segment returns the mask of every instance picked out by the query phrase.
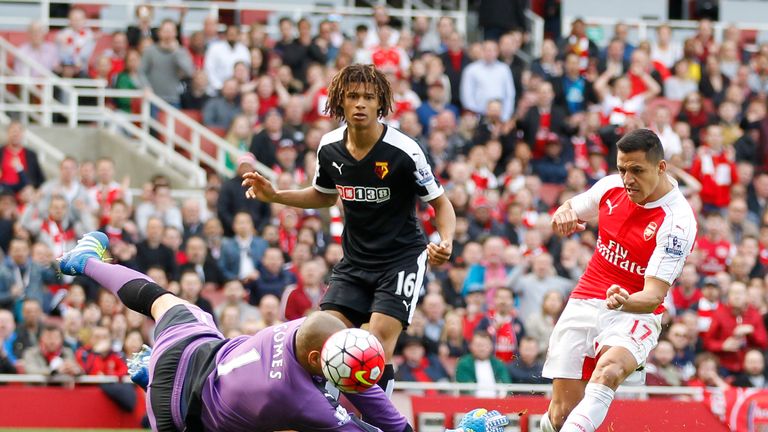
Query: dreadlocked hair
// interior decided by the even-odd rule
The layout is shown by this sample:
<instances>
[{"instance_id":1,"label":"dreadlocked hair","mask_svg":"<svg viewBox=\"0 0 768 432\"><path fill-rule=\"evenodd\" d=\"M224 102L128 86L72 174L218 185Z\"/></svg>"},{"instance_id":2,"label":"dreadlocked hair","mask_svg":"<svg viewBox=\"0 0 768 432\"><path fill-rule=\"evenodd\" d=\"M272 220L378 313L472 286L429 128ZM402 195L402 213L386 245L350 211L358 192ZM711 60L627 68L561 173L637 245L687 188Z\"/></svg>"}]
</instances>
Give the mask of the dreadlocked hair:
<instances>
[{"instance_id":1,"label":"dreadlocked hair","mask_svg":"<svg viewBox=\"0 0 768 432\"><path fill-rule=\"evenodd\" d=\"M330 84L328 90L328 96L325 107L324 112L338 120L345 120L343 105L345 94L351 86L359 84L369 84L373 86L375 94L378 97L379 107L377 114L379 118L385 118L392 110L393 105L392 88L386 76L372 65L353 64L345 67L335 75Z\"/></svg>"}]
</instances>

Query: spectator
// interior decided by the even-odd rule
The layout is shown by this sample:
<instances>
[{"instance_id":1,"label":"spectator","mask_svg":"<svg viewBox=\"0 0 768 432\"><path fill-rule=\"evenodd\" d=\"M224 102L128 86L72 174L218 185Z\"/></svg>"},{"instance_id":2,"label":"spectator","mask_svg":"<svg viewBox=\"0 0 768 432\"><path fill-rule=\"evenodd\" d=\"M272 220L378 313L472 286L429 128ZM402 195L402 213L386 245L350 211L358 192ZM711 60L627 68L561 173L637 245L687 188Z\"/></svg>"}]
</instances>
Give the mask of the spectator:
<instances>
[{"instance_id":1,"label":"spectator","mask_svg":"<svg viewBox=\"0 0 768 432\"><path fill-rule=\"evenodd\" d=\"M690 137L697 145L701 142L701 138L709 138L702 135L701 131L716 122L715 116L704 107L702 95L698 92L691 92L683 99L682 106L675 120L687 123L690 128Z\"/></svg>"},{"instance_id":2,"label":"spectator","mask_svg":"<svg viewBox=\"0 0 768 432\"><path fill-rule=\"evenodd\" d=\"M130 210L127 204L121 200L117 200L112 203L109 213L108 223L101 226L99 230L105 233L110 240L110 246L118 242L123 242L129 244L136 244L138 234L136 225L129 218Z\"/></svg>"},{"instance_id":3,"label":"spectator","mask_svg":"<svg viewBox=\"0 0 768 432\"><path fill-rule=\"evenodd\" d=\"M698 303L702 296L701 290L698 288L699 276L693 263L686 263L683 267L682 271L671 291L672 299L676 313L680 314L684 311L694 309Z\"/></svg>"},{"instance_id":4,"label":"spectator","mask_svg":"<svg viewBox=\"0 0 768 432\"><path fill-rule=\"evenodd\" d=\"M74 205L78 206L88 203L89 198L87 188L77 179L78 163L73 157L65 157L59 164L59 175L55 178L47 181L41 185L40 190L41 199L40 208L47 208L53 196L59 195L65 198L71 210Z\"/></svg>"},{"instance_id":5,"label":"spectator","mask_svg":"<svg viewBox=\"0 0 768 432\"><path fill-rule=\"evenodd\" d=\"M245 152L249 151L253 136L253 126L247 116L241 113L234 117L225 138L232 148ZM227 152L226 155L225 164L228 169L237 170L236 159L234 152ZM242 98L245 99L245 94Z\"/></svg>"},{"instance_id":6,"label":"spectator","mask_svg":"<svg viewBox=\"0 0 768 432\"><path fill-rule=\"evenodd\" d=\"M62 315L63 319L62 326L64 342L64 345L70 348L74 353L82 346L81 338L81 334L83 331L83 318L81 310L74 307L68 307Z\"/></svg>"},{"instance_id":7,"label":"spectator","mask_svg":"<svg viewBox=\"0 0 768 432\"><path fill-rule=\"evenodd\" d=\"M683 382L681 371L673 362L675 354L675 350L672 344L666 340L660 340L653 352L650 360L646 366L646 371L648 375L647 379L648 385L657 385L680 386Z\"/></svg>"},{"instance_id":8,"label":"spectator","mask_svg":"<svg viewBox=\"0 0 768 432\"><path fill-rule=\"evenodd\" d=\"M1 373L16 373L15 365L21 354L20 344L17 344L16 324L13 315L10 310L4 309L0 309L0 369ZM11 368L8 367L10 364Z\"/></svg>"},{"instance_id":9,"label":"spectator","mask_svg":"<svg viewBox=\"0 0 768 432\"><path fill-rule=\"evenodd\" d=\"M231 78L224 80L222 87L220 96L209 99L205 104L203 108L203 121L206 126L226 129L231 124L232 120L240 111L238 89L237 81Z\"/></svg>"},{"instance_id":10,"label":"spectator","mask_svg":"<svg viewBox=\"0 0 768 432\"><path fill-rule=\"evenodd\" d=\"M378 45L381 43L379 29L384 26L389 26L392 30L389 36L388 44L392 46L397 45L397 43L400 38L400 32L393 29L393 23L389 14L386 6L382 5L378 5L373 8L374 27L367 30L367 32L364 43L364 48L368 49Z\"/></svg>"},{"instance_id":11,"label":"spectator","mask_svg":"<svg viewBox=\"0 0 768 432\"><path fill-rule=\"evenodd\" d=\"M198 274L192 269L186 269L181 274L179 278L179 297L187 301L213 316L214 312L211 303L200 295L203 288L203 281Z\"/></svg>"},{"instance_id":12,"label":"spectator","mask_svg":"<svg viewBox=\"0 0 768 432\"><path fill-rule=\"evenodd\" d=\"M121 377L127 375L128 370L125 362L118 352L113 351L110 333L108 328L102 326L98 326L91 329L88 343L78 349L75 355L78 364L83 373L87 375L103 375Z\"/></svg>"},{"instance_id":13,"label":"spectator","mask_svg":"<svg viewBox=\"0 0 768 432\"><path fill-rule=\"evenodd\" d=\"M531 67L531 71L532 75L550 81L556 79L562 75L562 65L558 57L558 46L550 39L545 39L542 44L541 52L541 56L533 61ZM585 70L581 69L583 57L579 56L579 62L580 72L584 74Z\"/></svg>"},{"instance_id":14,"label":"spectator","mask_svg":"<svg viewBox=\"0 0 768 432\"><path fill-rule=\"evenodd\" d=\"M47 31L39 21L32 21L29 25L27 31L28 41L19 47L19 51L26 57L34 61L48 71L56 73L60 72L60 60L57 48L54 44L45 40ZM14 65L14 71L16 75L23 76L41 77L43 74L31 68L23 61L17 60Z\"/></svg>"},{"instance_id":15,"label":"spectator","mask_svg":"<svg viewBox=\"0 0 768 432\"><path fill-rule=\"evenodd\" d=\"M141 55L137 50L130 49L125 56L125 68L117 73L114 83L114 87L119 90L134 90L142 88L142 83L140 75ZM115 98L115 103L118 109L125 112L133 112L132 99L128 98Z\"/></svg>"},{"instance_id":16,"label":"spectator","mask_svg":"<svg viewBox=\"0 0 768 432\"><path fill-rule=\"evenodd\" d=\"M46 180L38 161L37 153L33 150L25 147L25 128L19 121L11 121L7 127L6 132L6 144L0 148L0 184L8 187L16 193L29 183L37 189Z\"/></svg>"},{"instance_id":17,"label":"spectator","mask_svg":"<svg viewBox=\"0 0 768 432\"><path fill-rule=\"evenodd\" d=\"M61 329L53 325L50 325L41 330L39 346L33 346L25 350L23 359L24 363L24 370L26 374L52 375L56 374L74 376L82 374L82 370L75 360L74 354L70 348L63 346L63 337Z\"/></svg>"},{"instance_id":18,"label":"spectator","mask_svg":"<svg viewBox=\"0 0 768 432\"><path fill-rule=\"evenodd\" d=\"M245 196L245 192L246 188L242 186L242 175L246 172L253 171L256 167L256 160L251 153L246 153L238 158L237 163L238 168L235 176L224 183L219 194L217 202L217 212L226 236L233 236L233 221L236 213L245 212L250 215L256 228L260 231L268 224L271 212L269 205L257 200L248 200Z\"/></svg>"},{"instance_id":19,"label":"spectator","mask_svg":"<svg viewBox=\"0 0 768 432\"><path fill-rule=\"evenodd\" d=\"M403 338L402 347L403 363L398 366L395 378L398 381L430 383L437 382L444 382L449 380L448 374L441 364L436 355L427 353L425 347L424 343L421 338L405 335ZM427 394L431 394L428 390Z\"/></svg>"},{"instance_id":20,"label":"spectator","mask_svg":"<svg viewBox=\"0 0 768 432\"><path fill-rule=\"evenodd\" d=\"M249 304L245 299L247 294L241 282L237 280L230 280L224 283L223 289L224 299L215 309L217 319L221 322L222 320L221 316L225 308L232 307L238 309L239 326L248 321L257 321L261 319L261 314L258 308Z\"/></svg>"},{"instance_id":21,"label":"spectator","mask_svg":"<svg viewBox=\"0 0 768 432\"><path fill-rule=\"evenodd\" d=\"M474 393L474 397L486 397L495 398L501 396L492 388L497 384L510 383L511 381L506 365L496 357L493 356L493 343L491 335L484 331L476 331L473 336L469 347L470 353L465 355L458 360L456 371L456 382L461 383L477 383L479 388Z\"/></svg>"},{"instance_id":22,"label":"spectator","mask_svg":"<svg viewBox=\"0 0 768 432\"><path fill-rule=\"evenodd\" d=\"M487 312L485 316L477 325L476 330L482 330L486 332L493 338L494 344L494 355L500 360L506 363L512 360L518 352L518 347L519 341L525 334L525 330L522 323L517 317L517 312L514 308L514 299L512 290L506 287L498 287L495 292L492 309Z\"/></svg>"},{"instance_id":23,"label":"spectator","mask_svg":"<svg viewBox=\"0 0 768 432\"><path fill-rule=\"evenodd\" d=\"M188 262L180 267L180 272L190 268L195 271L201 279L206 289L213 290L219 289L224 282L224 277L215 260L209 255L206 242L201 236L192 236L187 240L185 248L185 255Z\"/></svg>"},{"instance_id":24,"label":"spectator","mask_svg":"<svg viewBox=\"0 0 768 432\"><path fill-rule=\"evenodd\" d=\"M284 126L282 113L276 109L272 109L267 112L264 118L264 129L253 137L250 147L250 151L255 156L257 160L269 167L273 167L277 162L276 152L279 147L291 144L295 144L288 131Z\"/></svg>"},{"instance_id":25,"label":"spectator","mask_svg":"<svg viewBox=\"0 0 768 432\"><path fill-rule=\"evenodd\" d=\"M145 239L136 245L137 252L136 261L139 271L145 272L152 266L158 266L164 270L166 274L171 276L176 275L177 267L175 255L171 249L161 243L165 227L161 219L154 217L150 217L147 222L146 227L146 235Z\"/></svg>"},{"instance_id":26,"label":"spectator","mask_svg":"<svg viewBox=\"0 0 768 432\"><path fill-rule=\"evenodd\" d=\"M189 85L185 86L185 90L180 97L180 108L186 110L191 110L202 111L204 107L211 97L208 91L208 78L204 71L200 70L196 70L192 76Z\"/></svg>"},{"instance_id":27,"label":"spectator","mask_svg":"<svg viewBox=\"0 0 768 432\"><path fill-rule=\"evenodd\" d=\"M701 147L690 169L692 175L702 183L701 198L706 210L720 210L727 206L731 199L730 187L738 182L738 174L735 163L723 147L723 131L721 126L713 124L706 127L706 134L705 145Z\"/></svg>"},{"instance_id":28,"label":"spectator","mask_svg":"<svg viewBox=\"0 0 768 432\"><path fill-rule=\"evenodd\" d=\"M88 68L90 63L91 56L96 45L96 40L92 31L86 27L86 14L81 8L72 8L68 14L69 25L56 34L56 42L60 63L70 63L75 66L79 77L87 77Z\"/></svg>"},{"instance_id":29,"label":"spectator","mask_svg":"<svg viewBox=\"0 0 768 432\"><path fill-rule=\"evenodd\" d=\"M438 353L440 338L443 332L445 322L444 317L446 308L445 301L442 295L437 293L428 293L422 300L422 307L425 317L424 340L426 344L427 351L430 355Z\"/></svg>"},{"instance_id":30,"label":"spectator","mask_svg":"<svg viewBox=\"0 0 768 432\"><path fill-rule=\"evenodd\" d=\"M182 204L181 208L182 220L182 231L184 243L192 236L203 236L203 225L205 221L203 219L200 199L196 198L187 198Z\"/></svg>"},{"instance_id":31,"label":"spectator","mask_svg":"<svg viewBox=\"0 0 768 432\"><path fill-rule=\"evenodd\" d=\"M304 262L298 272L300 272L297 283L287 287L283 293L281 303L282 315L283 319L287 321L303 317L316 310L319 310L319 304L327 288L324 279L326 273L324 263L317 259Z\"/></svg>"},{"instance_id":32,"label":"spectator","mask_svg":"<svg viewBox=\"0 0 768 432\"><path fill-rule=\"evenodd\" d=\"M732 385L736 387L744 387L762 389L768 388L765 372L765 359L762 351L755 349L751 349L745 354L744 359L743 372L733 379Z\"/></svg>"},{"instance_id":33,"label":"spectator","mask_svg":"<svg viewBox=\"0 0 768 432\"><path fill-rule=\"evenodd\" d=\"M471 61L463 47L464 41L457 31L452 31L447 39L447 48L444 52L440 54L440 58L443 63L445 73L449 78L451 90L450 103L455 106L461 109L460 87L464 71Z\"/></svg>"},{"instance_id":34,"label":"spectator","mask_svg":"<svg viewBox=\"0 0 768 432\"><path fill-rule=\"evenodd\" d=\"M149 88L159 97L176 108L180 108L180 96L181 80L191 77L194 71L194 66L187 50L179 45L177 38L177 31L176 24L172 21L167 19L162 22L158 31L158 42L146 48L142 53L141 74L143 85Z\"/></svg>"},{"instance_id":35,"label":"spectator","mask_svg":"<svg viewBox=\"0 0 768 432\"><path fill-rule=\"evenodd\" d=\"M512 383L531 384L545 384L552 381L542 376L543 362L539 358L540 349L537 340L531 337L523 337L520 341L519 356L512 360L507 366L510 378Z\"/></svg>"},{"instance_id":36,"label":"spectator","mask_svg":"<svg viewBox=\"0 0 768 432\"><path fill-rule=\"evenodd\" d=\"M219 265L225 278L239 280L246 286L258 278L257 266L268 246L265 240L257 236L251 215L246 212L238 212L234 217L232 228L234 232L234 236L230 238L225 238L222 243Z\"/></svg>"},{"instance_id":37,"label":"spectator","mask_svg":"<svg viewBox=\"0 0 768 432\"><path fill-rule=\"evenodd\" d=\"M468 341L464 338L463 318L460 314L454 311L450 311L445 314L445 322L440 340L439 355L441 362L450 375L455 375L456 362L462 356L468 353Z\"/></svg>"},{"instance_id":38,"label":"spectator","mask_svg":"<svg viewBox=\"0 0 768 432\"><path fill-rule=\"evenodd\" d=\"M270 247L265 251L263 256L257 267L258 275L255 280L248 284L247 287L250 291L250 300L251 304L258 304L261 298L265 295L269 294L273 295L279 299L287 286L296 283L296 276L283 268L284 262L283 255L279 248Z\"/></svg>"},{"instance_id":39,"label":"spectator","mask_svg":"<svg viewBox=\"0 0 768 432\"><path fill-rule=\"evenodd\" d=\"M651 57L653 61L661 63L668 68L672 68L675 62L683 57L682 45L672 37L672 28L667 24L663 24L656 29L657 36L651 47Z\"/></svg>"},{"instance_id":40,"label":"spectator","mask_svg":"<svg viewBox=\"0 0 768 432\"><path fill-rule=\"evenodd\" d=\"M53 268L39 264L31 259L29 241L21 238L13 238L10 243L8 255L5 259L4 266L13 279L13 284L11 290L11 297L18 299L22 298L35 300L38 307L42 307L45 311L49 311L51 295L47 285L57 283L56 275Z\"/></svg>"},{"instance_id":41,"label":"spectator","mask_svg":"<svg viewBox=\"0 0 768 432\"><path fill-rule=\"evenodd\" d=\"M661 89L659 85L645 70L636 67L630 72L641 79L646 88L645 92L632 96L632 83L628 76L621 76L614 79L612 89L609 90L608 84L615 71L611 69L606 70L597 80L593 87L601 100L603 114L609 118L610 125L625 125L628 117L640 116L644 111L646 101L656 97Z\"/></svg>"},{"instance_id":42,"label":"spectator","mask_svg":"<svg viewBox=\"0 0 768 432\"><path fill-rule=\"evenodd\" d=\"M478 287L486 293L486 298L489 303L494 298L495 290L504 286L507 278L511 270L503 261L503 256L505 243L502 237L494 236L486 239L482 247L483 262L479 263L470 266L462 288L463 295L467 296L471 291L475 291L473 287Z\"/></svg>"},{"instance_id":43,"label":"spectator","mask_svg":"<svg viewBox=\"0 0 768 432\"><path fill-rule=\"evenodd\" d=\"M171 226L181 231L183 227L181 212L177 204L171 195L171 187L166 183L156 183L153 187L153 192L150 200L143 202L136 208L135 219L140 232L145 233L147 229L148 220L153 217L161 220L164 226Z\"/></svg>"},{"instance_id":44,"label":"spectator","mask_svg":"<svg viewBox=\"0 0 768 432\"><path fill-rule=\"evenodd\" d=\"M121 184L115 181L115 162L111 159L107 157L103 157L97 160L95 169L96 173L95 184L91 185L84 184L88 189L89 198L87 202L91 206L91 210L99 216L99 223L103 224L108 222L108 216L111 205L118 200L123 200L126 204L131 205L132 201L132 195L128 193L129 183L128 177L124 178Z\"/></svg>"},{"instance_id":45,"label":"spectator","mask_svg":"<svg viewBox=\"0 0 768 432\"><path fill-rule=\"evenodd\" d=\"M441 80L437 80L428 85L428 99L416 109L416 113L422 126L422 129L425 133L429 133L432 120L436 115L444 110L452 110L457 117L459 112L457 107L449 103L447 99L445 90Z\"/></svg>"},{"instance_id":46,"label":"spectator","mask_svg":"<svg viewBox=\"0 0 768 432\"><path fill-rule=\"evenodd\" d=\"M562 277L556 274L552 256L545 252L530 257L526 262L530 262L530 272L526 274L527 264L521 264L509 275L508 285L516 295L518 300L518 311L520 317L527 317L541 310L545 294L551 290L557 291L565 298L569 295L574 286L574 281Z\"/></svg>"},{"instance_id":47,"label":"spectator","mask_svg":"<svg viewBox=\"0 0 768 432\"><path fill-rule=\"evenodd\" d=\"M697 314L697 330L702 334L707 332L710 328L715 311L719 309L721 297L721 287L719 281L714 277L706 277L703 281L701 291L701 296L698 301L694 304L692 308Z\"/></svg>"},{"instance_id":48,"label":"spectator","mask_svg":"<svg viewBox=\"0 0 768 432\"><path fill-rule=\"evenodd\" d=\"M549 340L555 325L565 305L564 294L555 290L549 290L544 295L541 305L541 311L530 314L524 322L527 335L537 341L539 349L538 355L542 357L546 354L549 344Z\"/></svg>"},{"instance_id":49,"label":"spectator","mask_svg":"<svg viewBox=\"0 0 768 432\"><path fill-rule=\"evenodd\" d=\"M748 218L748 208L746 200L742 198L734 198L729 201L726 216L726 221L728 225L728 229L731 234L731 238L734 244L741 244L745 238L756 238L760 235L757 225Z\"/></svg>"},{"instance_id":50,"label":"spectator","mask_svg":"<svg viewBox=\"0 0 768 432\"><path fill-rule=\"evenodd\" d=\"M698 269L700 273L706 276L711 276L715 275L719 272L726 270L727 264L730 260L735 252L728 237L728 226L723 216L715 211L706 216L703 226L704 230L703 234L697 240L697 247L700 253L700 257Z\"/></svg>"},{"instance_id":51,"label":"spectator","mask_svg":"<svg viewBox=\"0 0 768 432\"><path fill-rule=\"evenodd\" d=\"M551 81L555 97L555 104L560 107L565 109L569 115L585 111L588 105L597 103L597 96L594 90L592 82L582 75L579 66L579 56L572 52L565 55L563 73L562 77L556 78ZM541 96L539 96L539 102L541 105ZM541 83L539 86L539 93L541 90Z\"/></svg>"},{"instance_id":52,"label":"spectator","mask_svg":"<svg viewBox=\"0 0 768 432\"><path fill-rule=\"evenodd\" d=\"M514 111L515 91L512 74L509 67L498 60L498 44L493 41L484 41L482 59L474 62L467 66L461 80L461 100L463 108L478 114L485 114L489 100L498 99L502 102L502 120L507 121L511 118Z\"/></svg>"},{"instance_id":53,"label":"spectator","mask_svg":"<svg viewBox=\"0 0 768 432\"><path fill-rule=\"evenodd\" d=\"M27 207L21 217L20 221L21 225L40 241L44 243L52 249L55 256L60 256L66 251L74 247L76 240L84 234L95 229L96 225L87 209L84 201L74 201L76 208L71 209L65 197L61 195L53 195L48 202L47 210L39 210L33 206Z\"/></svg>"},{"instance_id":54,"label":"spectator","mask_svg":"<svg viewBox=\"0 0 768 432\"><path fill-rule=\"evenodd\" d=\"M125 35L130 48L140 50L143 42L150 39L153 43L158 43L160 39L160 29L152 27L153 17L153 9L152 5L143 4L138 6L135 11L136 19L135 24L129 25L126 29ZM182 45L181 33L181 22L175 25L177 33L177 42ZM181 11L181 20L185 13L183 8Z\"/></svg>"},{"instance_id":55,"label":"spectator","mask_svg":"<svg viewBox=\"0 0 768 432\"><path fill-rule=\"evenodd\" d=\"M238 26L232 24L227 27L225 34L225 40L214 41L208 45L205 55L204 69L208 77L210 87L209 91L217 91L222 89L224 82L232 77L235 64L239 62L250 64L250 53L248 49L244 44L240 42L240 32Z\"/></svg>"},{"instance_id":56,"label":"spectator","mask_svg":"<svg viewBox=\"0 0 768 432\"><path fill-rule=\"evenodd\" d=\"M695 361L696 373L694 377L686 383L687 386L698 387L715 387L721 390L727 390L730 386L720 375L718 371L719 363L718 358L713 354L709 352L705 352L697 355Z\"/></svg>"},{"instance_id":57,"label":"spectator","mask_svg":"<svg viewBox=\"0 0 768 432\"><path fill-rule=\"evenodd\" d=\"M675 101L681 101L690 94L698 90L698 84L688 77L688 63L686 59L680 59L674 64L673 71L675 73L664 81L664 95L667 99Z\"/></svg>"},{"instance_id":58,"label":"spectator","mask_svg":"<svg viewBox=\"0 0 768 432\"><path fill-rule=\"evenodd\" d=\"M746 350L751 348L764 349L768 348L768 336L759 312L747 304L746 287L742 282L734 282L730 285L727 295L727 303L721 304L715 312L709 330L703 336L704 348L718 357L721 366L731 374L742 372Z\"/></svg>"},{"instance_id":59,"label":"spectator","mask_svg":"<svg viewBox=\"0 0 768 432\"><path fill-rule=\"evenodd\" d=\"M258 308L261 315L261 319L253 325L253 329L257 331L268 327L282 323L280 316L280 302L279 298L272 294L265 294L258 303Z\"/></svg>"},{"instance_id":60,"label":"spectator","mask_svg":"<svg viewBox=\"0 0 768 432\"><path fill-rule=\"evenodd\" d=\"M564 55L571 51L579 55L579 66L582 73L586 71L589 65L591 59L598 59L598 48L596 44L586 36L586 24L583 19L578 18L572 22L570 34L562 39L558 44L559 52Z\"/></svg>"},{"instance_id":61,"label":"spectator","mask_svg":"<svg viewBox=\"0 0 768 432\"><path fill-rule=\"evenodd\" d=\"M309 64L316 63L323 65L327 62L327 58L318 46L314 44L311 32L311 23L305 18L301 18L298 23L298 37L289 44L280 47L280 51L276 45L276 50L283 60L284 64L290 67L293 73L294 77L302 81L306 81L306 74Z\"/></svg>"},{"instance_id":62,"label":"spectator","mask_svg":"<svg viewBox=\"0 0 768 432\"><path fill-rule=\"evenodd\" d=\"M625 42L622 40L614 37L614 38L610 40L603 56L598 63L597 69L600 74L608 73L611 78L617 78L625 74L629 68L629 63L627 60L626 51L627 51Z\"/></svg>"},{"instance_id":63,"label":"spectator","mask_svg":"<svg viewBox=\"0 0 768 432\"><path fill-rule=\"evenodd\" d=\"M669 108L662 105L657 108L654 116L654 120L651 128L656 131L662 143L664 150L664 158L669 161L676 157L682 157L682 142L680 137L674 130L672 126L672 116Z\"/></svg>"}]
</instances>

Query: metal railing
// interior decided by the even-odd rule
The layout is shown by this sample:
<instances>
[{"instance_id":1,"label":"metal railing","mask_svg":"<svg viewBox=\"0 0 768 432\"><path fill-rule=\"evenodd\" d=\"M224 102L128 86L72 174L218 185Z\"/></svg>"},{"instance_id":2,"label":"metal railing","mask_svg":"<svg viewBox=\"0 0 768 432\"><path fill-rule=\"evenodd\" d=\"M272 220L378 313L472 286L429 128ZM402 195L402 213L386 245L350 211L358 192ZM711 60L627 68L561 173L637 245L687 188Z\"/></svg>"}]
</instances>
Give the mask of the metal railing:
<instances>
[{"instance_id":1,"label":"metal railing","mask_svg":"<svg viewBox=\"0 0 768 432\"><path fill-rule=\"evenodd\" d=\"M328 6L304 3L280 2L226 2L204 1L185 2L181 1L153 2L153 7L160 9L174 9L185 8L188 12L202 11L217 17L221 11L263 11L276 13L296 19L307 16L336 14L350 17L371 19L373 9L366 7L354 7L354 0L345 0L346 6ZM135 15L135 7L148 1L144 0L90 0L86 2L79 0L14 0L14 3L39 6L39 11L35 15L44 25L67 26L67 18L50 18L49 9L51 3L61 3L97 5L116 7L125 7L125 14L118 19L106 19L88 20L86 25L108 31L125 28ZM389 8L390 16L401 19L405 28L410 28L411 20L415 15L426 16L434 19L444 16L452 17L456 22L457 30L466 35L468 4L467 0L459 0L459 11L442 11L430 9L415 9L415 0L403 0L403 8ZM183 28L185 33L201 30L203 22L185 22ZM19 25L18 17L0 16L0 25ZM279 34L276 26L269 26L268 31L274 35Z\"/></svg>"},{"instance_id":2,"label":"metal railing","mask_svg":"<svg viewBox=\"0 0 768 432\"><path fill-rule=\"evenodd\" d=\"M396 381L394 390L423 392L429 390L435 390L458 395L462 392L471 392L479 390L493 390L498 394L538 394L549 395L552 391L552 385L520 384L497 384L492 387L475 383L463 383L445 382L429 383ZM128 377L119 377L99 375L95 376L79 376L75 377L56 375L52 376L23 374L0 374L0 383L28 383L37 384L69 382L80 384L97 384L123 382L131 382ZM648 386L625 386L620 386L617 393L627 395L637 395L646 396L650 395L669 396L689 396L700 399L706 389L698 387Z\"/></svg>"},{"instance_id":3,"label":"metal railing","mask_svg":"<svg viewBox=\"0 0 768 432\"><path fill-rule=\"evenodd\" d=\"M225 140L184 113L150 92L139 90L121 90L109 88L107 81L100 79L65 79L57 76L26 56L6 40L0 37L0 112L17 112L25 124L34 122L42 126L52 126L57 115L66 119L68 127L75 127L83 123L91 123L137 141L136 150L144 154L150 154L188 179L190 187L202 187L205 183L205 172L203 168L207 168L229 177L235 173L225 165L225 155L229 152L235 159L243 153ZM111 109L111 100L117 98L140 99L140 111L134 114ZM17 76L7 63L10 55L16 63L21 62L24 70L34 71L37 76ZM275 177L274 171L262 164L256 168L270 179ZM204 151L204 144L214 149L213 155ZM55 146L40 145L47 152ZM185 128L186 134L175 133L181 127ZM9 91L8 85L16 86L16 91ZM86 99L91 99L90 104L84 104Z\"/></svg>"}]
</instances>

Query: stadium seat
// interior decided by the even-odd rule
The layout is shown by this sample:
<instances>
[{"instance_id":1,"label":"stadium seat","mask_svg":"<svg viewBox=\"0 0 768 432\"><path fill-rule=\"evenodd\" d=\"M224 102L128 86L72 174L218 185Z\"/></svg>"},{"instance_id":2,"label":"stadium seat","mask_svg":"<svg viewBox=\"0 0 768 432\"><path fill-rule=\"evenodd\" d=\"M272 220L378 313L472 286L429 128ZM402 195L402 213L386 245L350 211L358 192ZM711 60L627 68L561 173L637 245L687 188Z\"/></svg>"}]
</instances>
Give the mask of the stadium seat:
<instances>
[{"instance_id":1,"label":"stadium seat","mask_svg":"<svg viewBox=\"0 0 768 432\"><path fill-rule=\"evenodd\" d=\"M553 207L556 203L565 186L561 184L547 183L542 183L539 192L542 201L551 207Z\"/></svg>"},{"instance_id":2,"label":"stadium seat","mask_svg":"<svg viewBox=\"0 0 768 432\"><path fill-rule=\"evenodd\" d=\"M250 25L255 23L266 24L268 20L270 12L262 10L242 10L240 13L240 25Z\"/></svg>"}]
</instances>

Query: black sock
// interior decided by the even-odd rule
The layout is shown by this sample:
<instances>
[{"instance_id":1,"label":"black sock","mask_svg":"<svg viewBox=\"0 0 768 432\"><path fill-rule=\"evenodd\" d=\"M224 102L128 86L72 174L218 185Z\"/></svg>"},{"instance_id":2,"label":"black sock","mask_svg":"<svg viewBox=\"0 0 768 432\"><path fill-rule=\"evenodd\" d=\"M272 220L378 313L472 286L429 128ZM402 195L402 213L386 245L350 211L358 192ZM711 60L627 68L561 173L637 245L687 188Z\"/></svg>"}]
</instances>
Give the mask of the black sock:
<instances>
[{"instance_id":1,"label":"black sock","mask_svg":"<svg viewBox=\"0 0 768 432\"><path fill-rule=\"evenodd\" d=\"M378 385L383 389L389 398L391 398L395 381L394 376L394 368L392 364L386 364L382 375L379 381L378 380Z\"/></svg>"}]
</instances>

